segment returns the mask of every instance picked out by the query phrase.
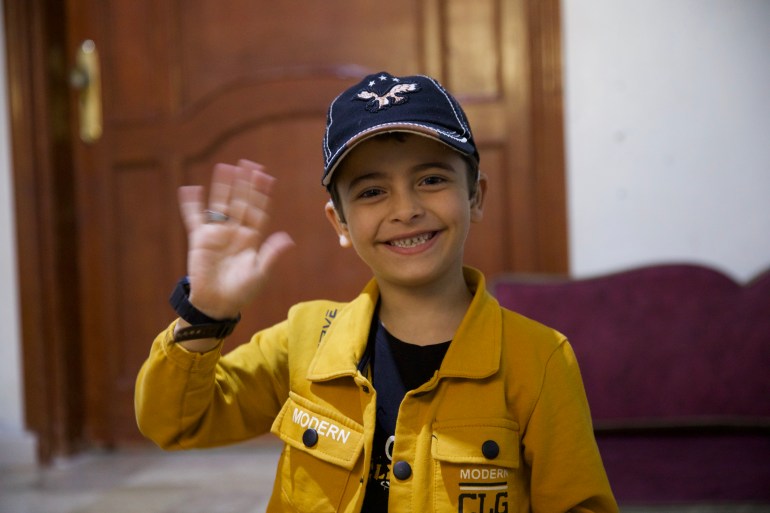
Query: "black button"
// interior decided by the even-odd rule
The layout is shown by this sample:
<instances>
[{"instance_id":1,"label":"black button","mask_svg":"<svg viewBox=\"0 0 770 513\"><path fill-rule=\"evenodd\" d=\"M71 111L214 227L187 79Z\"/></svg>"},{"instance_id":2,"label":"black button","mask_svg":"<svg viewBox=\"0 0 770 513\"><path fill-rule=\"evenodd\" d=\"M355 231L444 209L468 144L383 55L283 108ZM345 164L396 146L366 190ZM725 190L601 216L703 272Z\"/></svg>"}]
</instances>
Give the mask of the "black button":
<instances>
[{"instance_id":1,"label":"black button","mask_svg":"<svg viewBox=\"0 0 770 513\"><path fill-rule=\"evenodd\" d=\"M303 442L306 447L313 447L318 441L318 435L316 429L308 428L303 434L302 438Z\"/></svg>"},{"instance_id":2,"label":"black button","mask_svg":"<svg viewBox=\"0 0 770 513\"><path fill-rule=\"evenodd\" d=\"M485 458L490 459L495 459L499 454L499 445L495 441L491 440L486 440L482 445L481 449L483 454Z\"/></svg>"},{"instance_id":3,"label":"black button","mask_svg":"<svg viewBox=\"0 0 770 513\"><path fill-rule=\"evenodd\" d=\"M411 476L412 470L408 462L404 461L399 461L394 464L393 469L393 473L396 478L400 480L404 480L409 478Z\"/></svg>"},{"instance_id":4,"label":"black button","mask_svg":"<svg viewBox=\"0 0 770 513\"><path fill-rule=\"evenodd\" d=\"M370 391L369 387L367 386L363 386L362 389L364 393L368 394Z\"/></svg>"}]
</instances>

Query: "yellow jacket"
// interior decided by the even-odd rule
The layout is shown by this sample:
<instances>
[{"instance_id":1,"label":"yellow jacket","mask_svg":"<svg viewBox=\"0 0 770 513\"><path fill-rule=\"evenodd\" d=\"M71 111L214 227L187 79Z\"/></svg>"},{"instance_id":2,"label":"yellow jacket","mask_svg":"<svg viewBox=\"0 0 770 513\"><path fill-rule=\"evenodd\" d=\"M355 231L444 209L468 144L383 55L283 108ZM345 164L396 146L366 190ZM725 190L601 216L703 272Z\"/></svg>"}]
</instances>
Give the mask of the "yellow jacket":
<instances>
[{"instance_id":1,"label":"yellow jacket","mask_svg":"<svg viewBox=\"0 0 770 513\"><path fill-rule=\"evenodd\" d=\"M482 274L466 268L466 280L476 295L436 375L421 387L406 394L398 414L390 480L389 511L401 513L447 512L488 513L591 511L618 511L593 436L589 410L574 353L563 335L504 308L486 291ZM140 431L165 449L208 447L241 441L271 431L284 442L268 512L359 512L369 473L376 413L376 394L365 370L359 372L379 291L373 280L352 303L313 301L292 307L286 321L256 334L250 342L221 357L218 350L203 354L189 353L172 342L173 324L158 336L137 380L135 403Z\"/></svg>"}]
</instances>

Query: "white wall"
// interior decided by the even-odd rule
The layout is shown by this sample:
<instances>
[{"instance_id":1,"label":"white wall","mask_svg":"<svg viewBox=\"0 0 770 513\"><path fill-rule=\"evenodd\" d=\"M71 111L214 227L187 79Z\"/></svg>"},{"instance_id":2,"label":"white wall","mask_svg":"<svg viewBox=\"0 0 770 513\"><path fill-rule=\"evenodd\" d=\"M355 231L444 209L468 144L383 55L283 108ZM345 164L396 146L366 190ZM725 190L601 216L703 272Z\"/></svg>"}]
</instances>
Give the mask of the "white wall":
<instances>
[{"instance_id":1,"label":"white wall","mask_svg":"<svg viewBox=\"0 0 770 513\"><path fill-rule=\"evenodd\" d=\"M20 325L18 301L18 286L16 272L16 253L13 187L11 179L8 115L5 54L4 45L0 43L0 468L7 465L34 462L35 452L34 439L24 430L23 411L23 403L20 344ZM0 7L0 41L5 41L3 11Z\"/></svg>"},{"instance_id":2,"label":"white wall","mask_svg":"<svg viewBox=\"0 0 770 513\"><path fill-rule=\"evenodd\" d=\"M741 282L770 267L770 31L770 2L763 0L563 0L567 164L572 273L580 277L644 264L673 261L699 262L716 267Z\"/></svg>"}]
</instances>

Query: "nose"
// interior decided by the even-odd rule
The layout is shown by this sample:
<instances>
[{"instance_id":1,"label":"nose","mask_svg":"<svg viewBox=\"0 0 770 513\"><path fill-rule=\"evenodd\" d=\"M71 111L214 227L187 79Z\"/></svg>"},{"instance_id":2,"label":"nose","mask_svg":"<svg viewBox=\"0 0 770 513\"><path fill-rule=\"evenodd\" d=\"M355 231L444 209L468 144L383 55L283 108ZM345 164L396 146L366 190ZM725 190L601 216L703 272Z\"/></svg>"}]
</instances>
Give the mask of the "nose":
<instances>
[{"instance_id":1,"label":"nose","mask_svg":"<svg viewBox=\"0 0 770 513\"><path fill-rule=\"evenodd\" d=\"M418 193L410 188L395 188L391 194L391 221L398 222L408 223L423 215L424 209L421 199Z\"/></svg>"}]
</instances>

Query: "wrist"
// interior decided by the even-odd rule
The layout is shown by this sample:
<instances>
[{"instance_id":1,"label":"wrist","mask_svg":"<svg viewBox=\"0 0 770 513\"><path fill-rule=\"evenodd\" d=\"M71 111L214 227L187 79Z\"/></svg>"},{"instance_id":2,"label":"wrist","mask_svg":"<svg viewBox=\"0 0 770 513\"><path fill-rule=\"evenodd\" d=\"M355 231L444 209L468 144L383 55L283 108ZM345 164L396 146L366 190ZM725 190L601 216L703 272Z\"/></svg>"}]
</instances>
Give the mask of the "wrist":
<instances>
[{"instance_id":1,"label":"wrist","mask_svg":"<svg viewBox=\"0 0 770 513\"><path fill-rule=\"evenodd\" d=\"M234 311L228 308L224 308L214 305L210 305L200 299L191 288L190 290L188 300L194 308L215 321L221 321L231 319L235 319L239 317L239 312L237 309Z\"/></svg>"},{"instance_id":2,"label":"wrist","mask_svg":"<svg viewBox=\"0 0 770 513\"><path fill-rule=\"evenodd\" d=\"M220 346L221 340L214 338L179 340L177 333L191 326L191 325L181 318L180 317L177 321L172 334L174 342L178 345L183 347L187 351L199 353L205 353L215 349Z\"/></svg>"},{"instance_id":3,"label":"wrist","mask_svg":"<svg viewBox=\"0 0 770 513\"><path fill-rule=\"evenodd\" d=\"M240 319L240 315L230 318L219 319L211 317L194 306L190 300L190 285L187 277L183 277L177 284L169 300L174 309L179 316L188 326L177 326L174 333L175 341L179 342L188 340L203 339L222 339L231 334Z\"/></svg>"}]
</instances>

